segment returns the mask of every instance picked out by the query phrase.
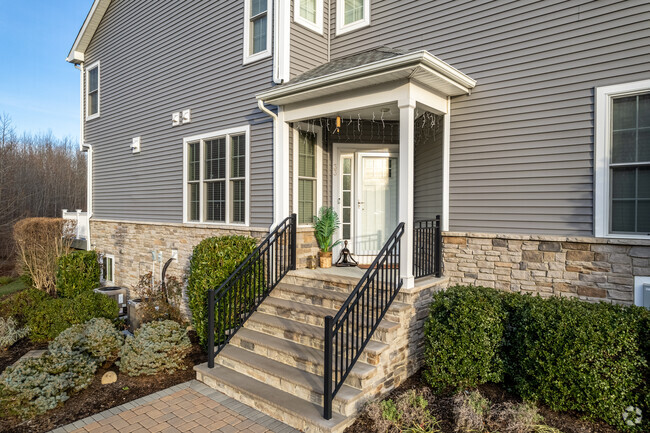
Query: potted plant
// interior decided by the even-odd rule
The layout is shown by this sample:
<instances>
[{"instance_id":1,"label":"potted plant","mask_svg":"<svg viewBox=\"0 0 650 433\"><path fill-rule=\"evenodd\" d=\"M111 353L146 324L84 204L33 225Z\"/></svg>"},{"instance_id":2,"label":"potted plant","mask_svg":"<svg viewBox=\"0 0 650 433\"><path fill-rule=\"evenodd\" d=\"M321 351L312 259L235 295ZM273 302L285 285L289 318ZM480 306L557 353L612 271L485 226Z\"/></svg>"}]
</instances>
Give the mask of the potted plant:
<instances>
[{"instance_id":1,"label":"potted plant","mask_svg":"<svg viewBox=\"0 0 650 433\"><path fill-rule=\"evenodd\" d=\"M332 207L320 207L319 215L314 217L314 222L315 236L320 249L319 253L320 265L321 268L330 268L332 264L332 248L339 244L340 240L333 242L333 236L335 231L339 228L340 222L337 214Z\"/></svg>"}]
</instances>

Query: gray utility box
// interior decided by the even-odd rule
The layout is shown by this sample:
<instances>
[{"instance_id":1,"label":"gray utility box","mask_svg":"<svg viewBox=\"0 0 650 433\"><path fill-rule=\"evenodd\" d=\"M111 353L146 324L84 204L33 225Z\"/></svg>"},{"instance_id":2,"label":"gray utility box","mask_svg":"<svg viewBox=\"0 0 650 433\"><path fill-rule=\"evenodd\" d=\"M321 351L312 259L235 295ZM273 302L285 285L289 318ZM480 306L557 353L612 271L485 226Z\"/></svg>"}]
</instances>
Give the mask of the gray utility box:
<instances>
[{"instance_id":1,"label":"gray utility box","mask_svg":"<svg viewBox=\"0 0 650 433\"><path fill-rule=\"evenodd\" d=\"M127 290L124 288L114 286L116 287L101 287L94 290L96 292L112 298L117 302L119 309L118 316L125 316L127 313Z\"/></svg>"},{"instance_id":2,"label":"gray utility box","mask_svg":"<svg viewBox=\"0 0 650 433\"><path fill-rule=\"evenodd\" d=\"M128 315L129 329L132 333L141 326L142 322L142 313L141 309L142 303L142 299L136 298L128 301Z\"/></svg>"}]
</instances>

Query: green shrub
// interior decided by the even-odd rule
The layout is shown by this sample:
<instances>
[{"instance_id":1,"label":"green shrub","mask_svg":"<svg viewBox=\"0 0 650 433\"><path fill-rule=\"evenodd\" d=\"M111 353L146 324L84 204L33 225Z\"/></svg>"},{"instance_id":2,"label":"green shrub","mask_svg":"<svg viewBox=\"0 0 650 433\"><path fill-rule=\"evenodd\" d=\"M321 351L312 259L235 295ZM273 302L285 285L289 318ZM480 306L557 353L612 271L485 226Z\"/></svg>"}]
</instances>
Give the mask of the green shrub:
<instances>
[{"instance_id":1,"label":"green shrub","mask_svg":"<svg viewBox=\"0 0 650 433\"><path fill-rule=\"evenodd\" d=\"M182 362L191 349L191 344L186 331L179 323L169 320L153 322L145 324L135 332L134 337L128 336L119 353L120 360L118 362L120 371L132 376L151 375L161 372L171 373L178 369L182 369L186 367Z\"/></svg>"},{"instance_id":2,"label":"green shrub","mask_svg":"<svg viewBox=\"0 0 650 433\"><path fill-rule=\"evenodd\" d=\"M109 319L116 319L118 312L118 307L116 301L106 296L91 291L82 293L73 299L63 298L49 298L36 305L30 314L28 322L31 340L38 342L50 341L57 337L61 332L73 325L84 323L93 318L98 317Z\"/></svg>"},{"instance_id":3,"label":"green shrub","mask_svg":"<svg viewBox=\"0 0 650 433\"><path fill-rule=\"evenodd\" d=\"M15 280L11 277L7 276L0 276L0 286L2 286L10 283L14 281Z\"/></svg>"},{"instance_id":4,"label":"green shrub","mask_svg":"<svg viewBox=\"0 0 650 433\"><path fill-rule=\"evenodd\" d=\"M500 354L503 337L505 313L502 308L499 295L495 290L478 287L463 287L457 286L434 295L428 319L425 325L425 358L426 368L424 376L434 390L441 391L450 388L455 390L475 386L488 382L500 382L503 378L503 361Z\"/></svg>"},{"instance_id":5,"label":"green shrub","mask_svg":"<svg viewBox=\"0 0 650 433\"><path fill-rule=\"evenodd\" d=\"M5 349L11 346L29 334L28 328L23 328L19 327L16 320L12 317L5 319L0 316L0 349Z\"/></svg>"},{"instance_id":6,"label":"green shrub","mask_svg":"<svg viewBox=\"0 0 650 433\"><path fill-rule=\"evenodd\" d=\"M111 319L117 318L119 311L119 307L117 303L114 299L99 293L90 291L81 293L76 297L74 299L74 306L73 310L74 314L74 323L83 323L93 318L100 317Z\"/></svg>"},{"instance_id":7,"label":"green shrub","mask_svg":"<svg viewBox=\"0 0 650 433\"><path fill-rule=\"evenodd\" d=\"M36 307L43 302L53 298L44 291L32 288L28 288L6 298L0 305L0 315L7 318L10 317L16 319L18 325L22 327L28 322L29 316Z\"/></svg>"},{"instance_id":8,"label":"green shrub","mask_svg":"<svg viewBox=\"0 0 650 433\"><path fill-rule=\"evenodd\" d=\"M101 363L108 361L112 362L116 360L124 339L123 335L117 330L111 321L105 318L95 318L83 324L74 325L61 332L49 345L49 352L62 356L74 356L80 353L91 357L98 362Z\"/></svg>"},{"instance_id":9,"label":"green shrub","mask_svg":"<svg viewBox=\"0 0 650 433\"><path fill-rule=\"evenodd\" d=\"M70 394L85 388L92 382L97 367L94 361L85 355L79 354L73 357L47 354L37 358L29 358L19 361L16 365L8 367L0 376L0 415L17 415L25 418L36 414L40 414L54 408L69 398Z\"/></svg>"},{"instance_id":10,"label":"green shrub","mask_svg":"<svg viewBox=\"0 0 650 433\"><path fill-rule=\"evenodd\" d=\"M84 292L91 291L99 286L100 278L100 267L96 251L74 251L58 258L58 264L56 276L56 287L59 295L68 298L73 298Z\"/></svg>"},{"instance_id":11,"label":"green shrub","mask_svg":"<svg viewBox=\"0 0 650 433\"><path fill-rule=\"evenodd\" d=\"M205 345L207 341L207 324L208 320L207 303L207 293L209 289L216 289L232 274L240 263L255 249L257 242L254 238L242 236L223 236L204 239L194 249L190 262L190 271L187 290L189 305L192 315L192 322L201 344ZM233 322L217 323L217 330L216 341L223 337L226 330L238 324ZM216 304L216 310L225 309L224 305ZM244 302L252 296L250 292L243 300Z\"/></svg>"},{"instance_id":12,"label":"green shrub","mask_svg":"<svg viewBox=\"0 0 650 433\"><path fill-rule=\"evenodd\" d=\"M642 353L640 327L641 316L621 307L603 303L595 304L555 297L547 299L517 295L508 295L505 302L509 315L507 337L508 344L505 351L507 375L514 384L514 389L525 399L544 402L552 409L562 411L574 410L583 412L593 418L599 418L619 427L624 427L622 414L627 406L639 407L648 404L643 401L648 392L644 377L647 373L648 364Z\"/></svg>"}]
</instances>

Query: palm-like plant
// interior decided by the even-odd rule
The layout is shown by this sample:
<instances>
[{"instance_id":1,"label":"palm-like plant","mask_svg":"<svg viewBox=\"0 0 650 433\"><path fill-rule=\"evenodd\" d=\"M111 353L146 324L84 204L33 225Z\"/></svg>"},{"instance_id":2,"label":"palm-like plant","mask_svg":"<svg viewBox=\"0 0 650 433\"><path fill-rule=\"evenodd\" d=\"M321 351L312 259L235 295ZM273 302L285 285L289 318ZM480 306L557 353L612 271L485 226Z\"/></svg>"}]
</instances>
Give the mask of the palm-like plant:
<instances>
[{"instance_id":1,"label":"palm-like plant","mask_svg":"<svg viewBox=\"0 0 650 433\"><path fill-rule=\"evenodd\" d=\"M322 253L326 253L331 252L332 248L339 244L340 240L333 242L333 235L340 225L339 217L332 207L324 207L319 210L319 215L314 217L314 221L315 237Z\"/></svg>"}]
</instances>

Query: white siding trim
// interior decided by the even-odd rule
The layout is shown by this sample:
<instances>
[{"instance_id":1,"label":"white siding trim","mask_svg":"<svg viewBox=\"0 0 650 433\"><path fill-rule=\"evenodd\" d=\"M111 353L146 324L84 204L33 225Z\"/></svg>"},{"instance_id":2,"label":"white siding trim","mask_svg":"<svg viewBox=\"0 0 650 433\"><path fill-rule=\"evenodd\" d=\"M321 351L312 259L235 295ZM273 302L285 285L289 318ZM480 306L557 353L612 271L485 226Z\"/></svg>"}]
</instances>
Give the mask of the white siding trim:
<instances>
[{"instance_id":1,"label":"white siding trim","mask_svg":"<svg viewBox=\"0 0 650 433\"><path fill-rule=\"evenodd\" d=\"M207 225L225 228L240 227L250 227L250 186L251 182L250 175L250 162L251 158L250 149L251 136L250 129L250 125L246 125L222 130L183 138L183 223L187 225ZM207 139L240 134L246 135L245 150L246 157L245 168L245 223L231 222L230 207L231 194L230 183L231 145L230 141L226 139L226 199L225 222L220 222L204 221L204 205L203 201L204 197L204 148L203 141ZM187 170L188 152L188 143L200 141L200 194L199 221L190 221L188 217L188 190L187 186L188 176Z\"/></svg>"},{"instance_id":2,"label":"white siding trim","mask_svg":"<svg viewBox=\"0 0 650 433\"><path fill-rule=\"evenodd\" d=\"M250 54L250 26L251 0L244 0L244 29L243 52L243 64L247 64L255 62L270 56L272 51L272 36L273 32L272 25L274 12L272 8L272 0L267 0L267 33L266 50L254 54Z\"/></svg>"},{"instance_id":3,"label":"white siding trim","mask_svg":"<svg viewBox=\"0 0 650 433\"><path fill-rule=\"evenodd\" d=\"M85 100L86 104L85 115L86 121L88 121L100 117L101 109L101 74L100 61L96 61L90 65L85 68L85 77L86 83L85 90ZM88 91L89 87L88 82L88 77L90 70L97 68L98 78L97 94L98 104L97 103L98 108L97 113L90 115L89 112L90 105L89 102Z\"/></svg>"},{"instance_id":4,"label":"white siding trim","mask_svg":"<svg viewBox=\"0 0 650 433\"><path fill-rule=\"evenodd\" d=\"M642 92L650 90L650 80L639 81L595 88L595 120L594 133L595 137L594 156L594 237L641 239L650 239L649 235L623 235L610 233L610 188L609 159L612 97Z\"/></svg>"},{"instance_id":5,"label":"white siding trim","mask_svg":"<svg viewBox=\"0 0 650 433\"><path fill-rule=\"evenodd\" d=\"M447 109L446 113L443 117L443 128L442 171L442 206L441 227L441 231L449 231L450 219L450 135L451 113L451 97L447 97Z\"/></svg>"},{"instance_id":6,"label":"white siding trim","mask_svg":"<svg viewBox=\"0 0 650 433\"><path fill-rule=\"evenodd\" d=\"M293 212L298 215L299 175L299 130L295 127L299 126L305 130L309 129L316 133L317 137L316 146L316 197L316 216L323 205L323 143L323 139L322 128L319 126L311 125L307 123L294 124L293 135L293 156L292 154L293 164ZM299 227L312 227L312 224L299 224Z\"/></svg>"},{"instance_id":7,"label":"white siding trim","mask_svg":"<svg viewBox=\"0 0 650 433\"><path fill-rule=\"evenodd\" d=\"M344 24L344 10L345 0L337 0L336 19L336 34L341 35L370 25L370 0L364 0L364 15L363 19L347 25Z\"/></svg>"},{"instance_id":8,"label":"white siding trim","mask_svg":"<svg viewBox=\"0 0 650 433\"><path fill-rule=\"evenodd\" d=\"M274 0L274 44L273 48L274 52L274 83L279 84L290 81L290 38L291 34L290 29L291 16L290 7L290 0Z\"/></svg>"},{"instance_id":9,"label":"white siding trim","mask_svg":"<svg viewBox=\"0 0 650 433\"><path fill-rule=\"evenodd\" d=\"M301 2L305 0L294 0L294 22L304 27L321 35L323 34L323 0L316 0L316 23L312 22L304 18L300 14Z\"/></svg>"}]
</instances>

